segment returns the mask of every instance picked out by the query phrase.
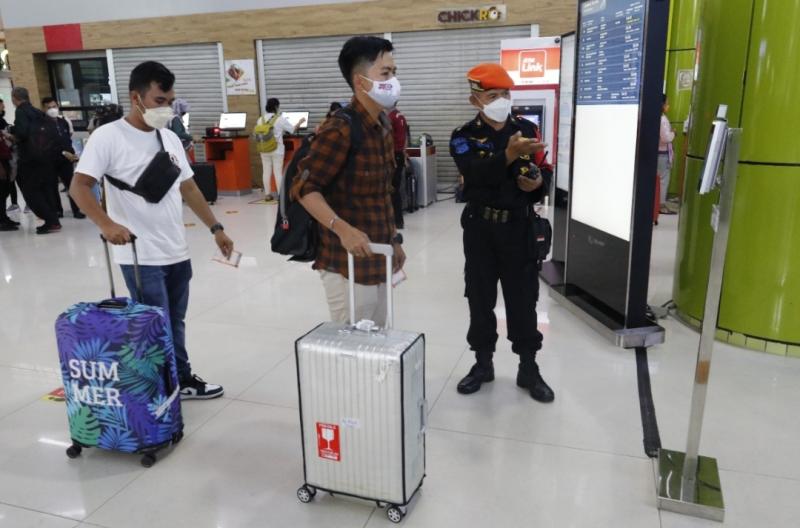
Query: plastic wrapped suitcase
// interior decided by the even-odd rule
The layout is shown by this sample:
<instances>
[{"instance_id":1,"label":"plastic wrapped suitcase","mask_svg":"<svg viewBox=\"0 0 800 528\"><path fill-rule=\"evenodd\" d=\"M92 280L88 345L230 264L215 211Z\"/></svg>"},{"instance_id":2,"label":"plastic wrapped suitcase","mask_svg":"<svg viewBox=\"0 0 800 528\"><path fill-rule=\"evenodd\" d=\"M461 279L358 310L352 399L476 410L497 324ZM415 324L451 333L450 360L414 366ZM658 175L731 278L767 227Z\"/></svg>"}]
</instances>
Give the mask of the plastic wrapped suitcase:
<instances>
[{"instance_id":1,"label":"plastic wrapped suitcase","mask_svg":"<svg viewBox=\"0 0 800 528\"><path fill-rule=\"evenodd\" d=\"M104 243L111 287L111 298L100 302L83 302L73 305L58 317L55 325L72 445L66 452L71 459L79 456L83 448L94 447L127 453L142 454L142 466L149 467L155 463L157 451L180 441L183 435L183 427L176 362L169 319L162 308L144 305L127 298L118 298L115 294L108 244ZM134 239L133 244L134 266L138 289L142 291Z\"/></svg>"},{"instance_id":2,"label":"plastic wrapped suitcase","mask_svg":"<svg viewBox=\"0 0 800 528\"><path fill-rule=\"evenodd\" d=\"M373 252L385 254L387 262L387 329L376 329L369 320L353 324L323 323L296 341L296 355L305 482L297 491L298 499L306 504L320 491L350 496L376 502L380 508L386 506L389 519L397 524L406 515L406 508L421 486L425 475L425 434L427 410L425 395L425 339L423 334L392 329L392 246L372 245ZM353 257L349 256L351 322L355 320L354 308Z\"/></svg>"},{"instance_id":3,"label":"plastic wrapped suitcase","mask_svg":"<svg viewBox=\"0 0 800 528\"><path fill-rule=\"evenodd\" d=\"M191 165L194 174L194 178L197 184L208 203L213 204L217 201L218 197L216 170L214 165L210 163L195 163Z\"/></svg>"}]
</instances>

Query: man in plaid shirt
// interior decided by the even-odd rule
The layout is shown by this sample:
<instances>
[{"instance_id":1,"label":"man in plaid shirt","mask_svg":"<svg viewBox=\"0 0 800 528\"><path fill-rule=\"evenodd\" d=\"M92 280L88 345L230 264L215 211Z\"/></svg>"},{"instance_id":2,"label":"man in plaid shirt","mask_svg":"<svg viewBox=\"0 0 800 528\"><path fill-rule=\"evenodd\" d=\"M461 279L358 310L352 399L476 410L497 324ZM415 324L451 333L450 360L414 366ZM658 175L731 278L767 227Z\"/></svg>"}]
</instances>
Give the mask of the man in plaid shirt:
<instances>
[{"instance_id":1,"label":"man in plaid shirt","mask_svg":"<svg viewBox=\"0 0 800 528\"><path fill-rule=\"evenodd\" d=\"M396 105L400 92L391 42L382 38L361 36L352 38L345 43L338 60L342 74L354 93L350 107L339 111L326 121L312 143L308 156L299 163L299 172L302 182L299 190L300 202L319 223L320 239L314 269L320 271L332 319L337 322L347 322L349 317L347 252L356 256L356 318L372 320L382 327L386 325L386 279L384 258L371 252L369 246L371 242L395 245L395 270L401 269L405 261L401 237L397 232L391 198L391 181L395 166L394 150L391 125L385 113Z\"/></svg>"}]
</instances>

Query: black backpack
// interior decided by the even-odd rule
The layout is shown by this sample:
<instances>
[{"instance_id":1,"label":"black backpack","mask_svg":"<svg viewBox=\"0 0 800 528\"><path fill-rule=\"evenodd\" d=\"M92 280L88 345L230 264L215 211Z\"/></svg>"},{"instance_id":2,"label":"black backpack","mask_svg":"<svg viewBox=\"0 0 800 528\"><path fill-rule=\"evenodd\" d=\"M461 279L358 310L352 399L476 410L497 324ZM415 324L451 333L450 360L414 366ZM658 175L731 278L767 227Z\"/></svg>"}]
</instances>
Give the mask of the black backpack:
<instances>
[{"instance_id":1,"label":"black backpack","mask_svg":"<svg viewBox=\"0 0 800 528\"><path fill-rule=\"evenodd\" d=\"M291 199L290 193L297 175L299 162L308 155L314 136L309 134L304 140L285 171L283 183L280 190L279 210L277 215L275 228L271 241L272 252L290 256L290 261L307 262L315 260L319 241L319 227L317 222L299 202ZM354 175L356 153L360 150L363 139L363 129L360 118L357 113L350 105L337 111L332 117L341 119L349 123L351 132L350 146L344 168L339 177L343 175L347 178L346 183L349 187Z\"/></svg>"}]
</instances>

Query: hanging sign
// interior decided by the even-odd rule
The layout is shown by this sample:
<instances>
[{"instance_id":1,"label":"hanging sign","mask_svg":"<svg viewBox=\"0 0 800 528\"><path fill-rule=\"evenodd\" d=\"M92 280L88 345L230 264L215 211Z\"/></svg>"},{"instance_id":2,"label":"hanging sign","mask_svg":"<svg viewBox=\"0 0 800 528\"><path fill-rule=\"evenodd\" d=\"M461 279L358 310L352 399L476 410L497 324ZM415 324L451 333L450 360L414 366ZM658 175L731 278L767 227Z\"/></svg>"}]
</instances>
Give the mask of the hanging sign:
<instances>
[{"instance_id":1,"label":"hanging sign","mask_svg":"<svg viewBox=\"0 0 800 528\"><path fill-rule=\"evenodd\" d=\"M474 7L445 8L439 10L437 16L437 20L439 24L447 25L460 24L483 24L503 22L507 19L507 6L503 5L488 5L490 6Z\"/></svg>"},{"instance_id":2,"label":"hanging sign","mask_svg":"<svg viewBox=\"0 0 800 528\"><path fill-rule=\"evenodd\" d=\"M255 61L252 59L242 59L238 60L225 60L225 74L227 95L256 95Z\"/></svg>"}]
</instances>

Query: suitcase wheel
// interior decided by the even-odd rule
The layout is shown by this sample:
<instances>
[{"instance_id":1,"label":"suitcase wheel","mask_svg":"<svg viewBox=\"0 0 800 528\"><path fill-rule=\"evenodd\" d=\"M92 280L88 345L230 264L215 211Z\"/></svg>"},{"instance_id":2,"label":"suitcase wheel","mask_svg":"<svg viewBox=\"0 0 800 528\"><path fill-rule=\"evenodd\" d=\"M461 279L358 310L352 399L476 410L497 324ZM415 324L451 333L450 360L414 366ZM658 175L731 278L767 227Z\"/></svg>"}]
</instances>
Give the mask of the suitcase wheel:
<instances>
[{"instance_id":1,"label":"suitcase wheel","mask_svg":"<svg viewBox=\"0 0 800 528\"><path fill-rule=\"evenodd\" d=\"M75 459L81 455L82 450L81 446L80 446L73 444L73 445L68 448L67 448L66 452L67 456L71 459Z\"/></svg>"},{"instance_id":2,"label":"suitcase wheel","mask_svg":"<svg viewBox=\"0 0 800 528\"><path fill-rule=\"evenodd\" d=\"M398 506L391 506L387 511L387 516L390 521L396 524L401 522L405 516L405 512L404 509Z\"/></svg>"},{"instance_id":3,"label":"suitcase wheel","mask_svg":"<svg viewBox=\"0 0 800 528\"><path fill-rule=\"evenodd\" d=\"M301 503L307 503L311 502L316 494L316 490L312 487L305 485L297 489L297 496Z\"/></svg>"},{"instance_id":4,"label":"suitcase wheel","mask_svg":"<svg viewBox=\"0 0 800 528\"><path fill-rule=\"evenodd\" d=\"M141 461L141 465L146 468L150 468L156 463L157 459L156 455L153 453L149 453L142 456Z\"/></svg>"}]
</instances>

